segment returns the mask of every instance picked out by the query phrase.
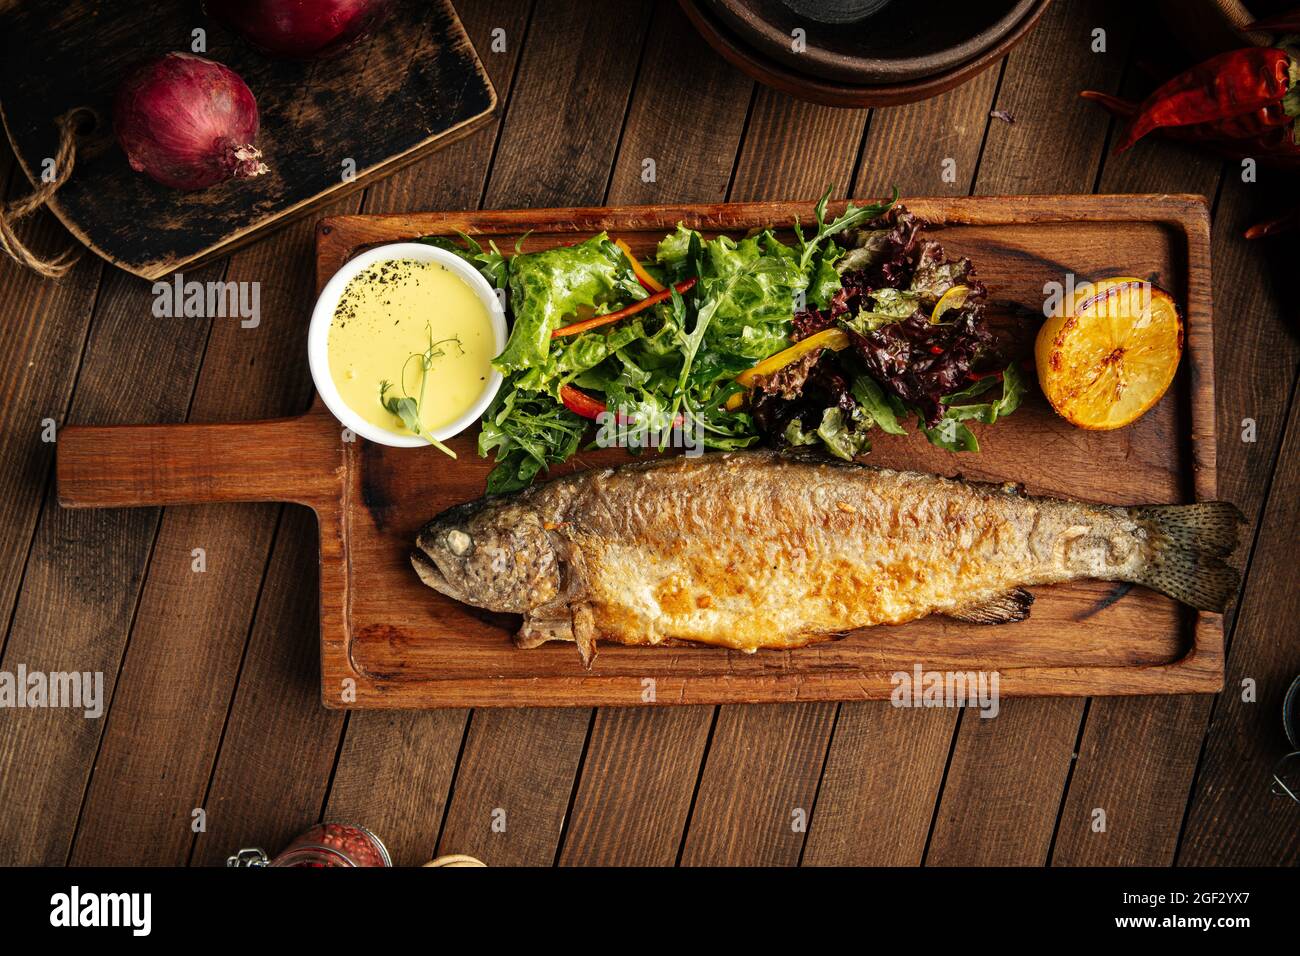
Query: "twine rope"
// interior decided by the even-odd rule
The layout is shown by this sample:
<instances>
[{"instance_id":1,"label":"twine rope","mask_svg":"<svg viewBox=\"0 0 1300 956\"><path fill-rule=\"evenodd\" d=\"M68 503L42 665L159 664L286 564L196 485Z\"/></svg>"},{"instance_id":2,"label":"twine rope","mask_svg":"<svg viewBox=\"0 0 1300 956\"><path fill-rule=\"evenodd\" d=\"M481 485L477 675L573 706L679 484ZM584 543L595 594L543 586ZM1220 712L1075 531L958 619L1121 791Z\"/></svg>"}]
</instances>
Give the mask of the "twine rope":
<instances>
[{"instance_id":1,"label":"twine rope","mask_svg":"<svg viewBox=\"0 0 1300 956\"><path fill-rule=\"evenodd\" d=\"M60 133L59 145L55 158L53 181L39 183L27 197L0 206L0 249L17 262L47 278L60 278L70 270L80 256L80 250L73 247L50 259L45 259L32 252L17 235L16 226L19 221L46 203L71 176L75 163L77 122L81 115L93 116L90 110L77 106L56 120Z\"/></svg>"}]
</instances>

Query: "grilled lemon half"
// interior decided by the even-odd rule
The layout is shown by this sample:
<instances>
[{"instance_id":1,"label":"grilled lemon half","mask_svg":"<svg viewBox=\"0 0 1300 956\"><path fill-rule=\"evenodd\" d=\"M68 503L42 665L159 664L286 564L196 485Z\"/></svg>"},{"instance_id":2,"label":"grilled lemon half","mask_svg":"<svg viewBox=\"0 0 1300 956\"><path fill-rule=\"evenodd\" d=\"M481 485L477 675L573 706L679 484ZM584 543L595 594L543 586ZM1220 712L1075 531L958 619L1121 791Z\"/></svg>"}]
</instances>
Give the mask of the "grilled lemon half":
<instances>
[{"instance_id":1,"label":"grilled lemon half","mask_svg":"<svg viewBox=\"0 0 1300 956\"><path fill-rule=\"evenodd\" d=\"M1091 430L1109 430L1127 426L1153 407L1168 389L1177 370L1183 348L1183 325L1172 296L1146 281L1130 277L1114 277L1079 288L1060 314L1047 320L1036 337L1035 354L1040 387L1055 410L1074 425Z\"/></svg>"}]
</instances>

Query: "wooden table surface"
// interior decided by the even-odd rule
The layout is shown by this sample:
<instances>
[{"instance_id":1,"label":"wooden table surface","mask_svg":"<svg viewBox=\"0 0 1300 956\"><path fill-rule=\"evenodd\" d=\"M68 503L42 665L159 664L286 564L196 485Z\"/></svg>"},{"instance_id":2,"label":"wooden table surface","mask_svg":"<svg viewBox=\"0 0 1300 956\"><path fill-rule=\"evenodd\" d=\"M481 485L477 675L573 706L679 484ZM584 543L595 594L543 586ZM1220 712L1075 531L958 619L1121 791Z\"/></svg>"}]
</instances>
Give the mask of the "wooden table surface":
<instances>
[{"instance_id":1,"label":"wooden table surface","mask_svg":"<svg viewBox=\"0 0 1300 956\"><path fill-rule=\"evenodd\" d=\"M276 849L319 818L362 822L384 837L400 865L461 851L495 864L1295 864L1300 853L1300 807L1269 793L1269 769L1287 750L1280 719L1281 694L1300 668L1300 602L1294 555L1300 482L1294 237L1246 244L1240 230L1300 201L1285 175L1261 168L1257 182L1243 182L1240 165L1154 141L1112 158L1108 116L1075 97L1080 88L1139 94L1147 88L1136 20L1101 2L1057 0L1028 41L974 81L930 102L871 112L814 107L755 85L707 49L672 2L583 3L560 0L462 0L456 5L496 85L503 108L492 125L321 213L816 197L828 183L853 196L1025 193L1198 192L1213 200L1219 488L1249 516L1242 600L1229 619L1226 691L1216 696L1007 700L993 721L954 709L909 710L868 702L649 709L337 712L319 706L315 520L304 508L277 505L65 511L53 499L54 445L42 440L43 424L244 420L301 412L312 394L303 345L312 289L312 221L302 221L186 277L261 282L261 322L153 318L151 287L86 255L64 282L46 282L0 262L0 611L5 615L0 670L103 671L105 714L96 720L68 710L0 710L0 864L218 864L242 845ZM67 241L51 218L39 215L21 234L46 251ZM5 152L0 175L11 199L29 188ZM1106 30L1106 53L1090 52L1096 28ZM204 549L206 572L193 573L193 549Z\"/></svg>"}]
</instances>

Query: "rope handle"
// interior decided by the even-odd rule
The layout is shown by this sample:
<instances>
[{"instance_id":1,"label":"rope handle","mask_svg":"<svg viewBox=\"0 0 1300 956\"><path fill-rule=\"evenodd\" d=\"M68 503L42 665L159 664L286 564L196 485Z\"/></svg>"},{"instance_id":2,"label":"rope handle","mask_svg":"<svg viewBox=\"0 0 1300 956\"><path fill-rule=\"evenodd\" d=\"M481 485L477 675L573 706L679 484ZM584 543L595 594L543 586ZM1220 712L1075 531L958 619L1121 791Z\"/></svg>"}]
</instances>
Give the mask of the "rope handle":
<instances>
[{"instance_id":1,"label":"rope handle","mask_svg":"<svg viewBox=\"0 0 1300 956\"><path fill-rule=\"evenodd\" d=\"M56 120L60 133L59 144L54 163L55 176L50 182L42 182L26 197L0 206L0 249L17 262L47 278L61 278L71 269L81 254L81 250L74 247L51 259L43 259L30 250L17 236L16 226L19 221L45 204L70 177L75 166L77 123L82 114L93 117L93 112L85 107L75 107Z\"/></svg>"}]
</instances>

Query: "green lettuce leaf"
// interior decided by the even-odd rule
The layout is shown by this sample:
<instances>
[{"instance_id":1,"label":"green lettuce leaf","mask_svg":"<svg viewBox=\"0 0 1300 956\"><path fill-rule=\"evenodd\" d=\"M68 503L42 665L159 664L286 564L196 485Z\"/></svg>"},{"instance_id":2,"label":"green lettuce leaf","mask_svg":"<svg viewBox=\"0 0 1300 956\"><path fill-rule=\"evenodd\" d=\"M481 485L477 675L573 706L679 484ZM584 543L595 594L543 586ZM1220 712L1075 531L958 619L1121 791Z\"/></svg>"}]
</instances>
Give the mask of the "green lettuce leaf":
<instances>
[{"instance_id":1,"label":"green lettuce leaf","mask_svg":"<svg viewBox=\"0 0 1300 956\"><path fill-rule=\"evenodd\" d=\"M863 335L885 325L905 320L915 313L920 306L919 296L912 292L888 288L881 288L872 293L869 300L871 304L871 308L859 310L852 318L844 320L844 324Z\"/></svg>"},{"instance_id":2,"label":"green lettuce leaf","mask_svg":"<svg viewBox=\"0 0 1300 956\"><path fill-rule=\"evenodd\" d=\"M545 364L551 348L551 333L585 307L595 314L610 311L615 304L639 300L647 296L621 252L603 232L582 243L514 256L509 269L509 291L514 323L506 348L492 363L506 374Z\"/></svg>"},{"instance_id":3,"label":"green lettuce leaf","mask_svg":"<svg viewBox=\"0 0 1300 956\"><path fill-rule=\"evenodd\" d=\"M827 450L837 457L849 460L870 450L869 432L872 422L864 416L857 414L847 414L837 406L825 410L820 424L816 431L817 436L821 439Z\"/></svg>"}]
</instances>

